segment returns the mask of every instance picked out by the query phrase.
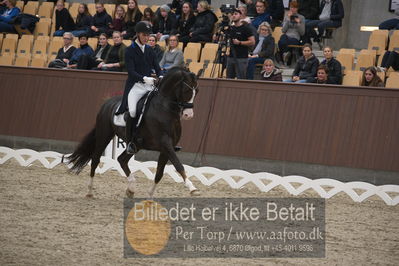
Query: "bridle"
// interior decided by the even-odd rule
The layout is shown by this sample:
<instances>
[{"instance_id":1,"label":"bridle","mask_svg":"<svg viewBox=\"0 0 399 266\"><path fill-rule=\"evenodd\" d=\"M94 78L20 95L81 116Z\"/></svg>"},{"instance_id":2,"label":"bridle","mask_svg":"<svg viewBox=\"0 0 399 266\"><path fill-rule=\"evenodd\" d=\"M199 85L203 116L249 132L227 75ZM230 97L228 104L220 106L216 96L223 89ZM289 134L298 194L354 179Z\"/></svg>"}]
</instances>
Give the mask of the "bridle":
<instances>
[{"instance_id":1,"label":"bridle","mask_svg":"<svg viewBox=\"0 0 399 266\"><path fill-rule=\"evenodd\" d=\"M187 109L194 108L194 104L193 103L183 102L177 102L178 105L182 110ZM188 84L183 80L181 81L183 84L183 85L187 86L189 88L193 91L193 96L198 87L198 83L195 87L193 86L191 86Z\"/></svg>"}]
</instances>

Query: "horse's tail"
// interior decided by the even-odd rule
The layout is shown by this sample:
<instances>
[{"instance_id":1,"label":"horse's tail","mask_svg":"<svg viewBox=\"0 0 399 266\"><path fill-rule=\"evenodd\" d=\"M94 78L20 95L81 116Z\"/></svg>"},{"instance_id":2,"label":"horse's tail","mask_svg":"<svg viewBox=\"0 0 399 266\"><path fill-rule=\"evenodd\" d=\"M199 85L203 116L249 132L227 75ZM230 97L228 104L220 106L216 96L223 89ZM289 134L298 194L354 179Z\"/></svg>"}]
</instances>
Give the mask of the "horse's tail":
<instances>
[{"instance_id":1,"label":"horse's tail","mask_svg":"<svg viewBox=\"0 0 399 266\"><path fill-rule=\"evenodd\" d=\"M92 158L92 156L95 150L96 144L96 128L94 128L89 132L91 133L87 134L83 140L72 154L66 158L69 163L72 163L72 167L71 167L70 171L76 174L79 174Z\"/></svg>"}]
</instances>

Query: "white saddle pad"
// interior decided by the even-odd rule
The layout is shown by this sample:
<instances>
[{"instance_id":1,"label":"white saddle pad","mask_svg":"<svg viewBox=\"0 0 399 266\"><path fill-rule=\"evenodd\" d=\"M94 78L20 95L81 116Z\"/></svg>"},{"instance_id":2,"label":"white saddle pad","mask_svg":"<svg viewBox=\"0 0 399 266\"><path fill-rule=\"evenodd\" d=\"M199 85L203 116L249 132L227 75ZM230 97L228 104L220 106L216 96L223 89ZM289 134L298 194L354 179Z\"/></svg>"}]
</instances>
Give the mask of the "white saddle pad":
<instances>
[{"instance_id":1,"label":"white saddle pad","mask_svg":"<svg viewBox=\"0 0 399 266\"><path fill-rule=\"evenodd\" d=\"M113 121L114 125L122 127L125 127L126 125L126 123L124 119L124 114L119 114L121 115L114 115L113 117ZM116 109L117 110L119 109L120 103Z\"/></svg>"}]
</instances>

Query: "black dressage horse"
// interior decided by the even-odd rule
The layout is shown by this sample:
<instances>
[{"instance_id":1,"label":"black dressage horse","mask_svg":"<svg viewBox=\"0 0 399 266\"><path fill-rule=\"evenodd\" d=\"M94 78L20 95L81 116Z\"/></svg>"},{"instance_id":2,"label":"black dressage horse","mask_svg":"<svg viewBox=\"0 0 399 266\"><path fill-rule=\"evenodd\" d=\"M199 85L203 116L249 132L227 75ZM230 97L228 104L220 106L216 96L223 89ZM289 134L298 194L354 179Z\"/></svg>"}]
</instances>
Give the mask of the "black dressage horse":
<instances>
[{"instance_id":1,"label":"black dressage horse","mask_svg":"<svg viewBox=\"0 0 399 266\"><path fill-rule=\"evenodd\" d=\"M152 197L156 186L163 176L165 166L168 161L170 161L183 178L192 195L197 195L198 191L187 177L183 166L180 162L175 152L174 148L180 139L181 135L181 118L190 118L194 115L192 109L195 95L198 91L197 78L194 73L192 73L183 68L172 68L162 80L159 85L158 91L154 95L148 105L137 134L142 141L136 144L138 149L160 151L157 167L154 184L150 191L150 197ZM105 102L97 115L95 127L90 132L83 140L72 154L66 158L68 162L72 164L71 171L79 174L91 159L91 167L88 197L92 197L93 179L95 174L95 170L100 162L100 158L106 147L115 135L127 142L125 131L125 127L115 126L113 122L115 112L121 102L121 95L110 99ZM134 193L136 180L133 174L128 167L128 163L132 156L125 151L117 159L128 179L129 183L126 193L128 197L133 197Z\"/></svg>"}]
</instances>

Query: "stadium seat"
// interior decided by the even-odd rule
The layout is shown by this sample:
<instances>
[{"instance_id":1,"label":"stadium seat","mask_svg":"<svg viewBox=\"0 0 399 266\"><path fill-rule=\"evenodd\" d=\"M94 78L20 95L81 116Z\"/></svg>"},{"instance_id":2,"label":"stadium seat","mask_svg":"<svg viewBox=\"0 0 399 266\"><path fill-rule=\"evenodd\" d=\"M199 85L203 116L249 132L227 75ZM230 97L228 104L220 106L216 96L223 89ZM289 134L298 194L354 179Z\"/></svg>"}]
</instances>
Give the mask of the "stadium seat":
<instances>
[{"instance_id":1,"label":"stadium seat","mask_svg":"<svg viewBox=\"0 0 399 266\"><path fill-rule=\"evenodd\" d=\"M3 34L0 34L0 47L2 47L2 44L4 36Z\"/></svg>"},{"instance_id":2,"label":"stadium seat","mask_svg":"<svg viewBox=\"0 0 399 266\"><path fill-rule=\"evenodd\" d=\"M338 54L336 58L336 59L341 63L343 72L345 73L348 71L352 71L354 63L354 56L353 54L339 53Z\"/></svg>"},{"instance_id":3,"label":"stadium seat","mask_svg":"<svg viewBox=\"0 0 399 266\"><path fill-rule=\"evenodd\" d=\"M114 17L115 5L116 4L104 4L104 7L109 15L112 17Z\"/></svg>"},{"instance_id":4,"label":"stadium seat","mask_svg":"<svg viewBox=\"0 0 399 266\"><path fill-rule=\"evenodd\" d=\"M199 71L203 69L204 64L201 62L202 63L195 62L191 62L188 67L190 71L196 74L196 76L199 72Z\"/></svg>"},{"instance_id":5,"label":"stadium seat","mask_svg":"<svg viewBox=\"0 0 399 266\"><path fill-rule=\"evenodd\" d=\"M28 67L30 58L28 57L20 56L16 58L15 61L14 65L17 66L24 67Z\"/></svg>"},{"instance_id":6,"label":"stadium seat","mask_svg":"<svg viewBox=\"0 0 399 266\"><path fill-rule=\"evenodd\" d=\"M7 66L11 66L13 63L14 58L14 54L8 54L6 55L2 55L0 58L0 65Z\"/></svg>"},{"instance_id":7,"label":"stadium seat","mask_svg":"<svg viewBox=\"0 0 399 266\"><path fill-rule=\"evenodd\" d=\"M18 43L17 50L17 56L26 55L24 56L29 55L30 57L32 45L31 40L27 39L20 39Z\"/></svg>"},{"instance_id":8,"label":"stadium seat","mask_svg":"<svg viewBox=\"0 0 399 266\"><path fill-rule=\"evenodd\" d=\"M132 41L130 40L123 40L123 42L127 47L131 45L132 43Z\"/></svg>"},{"instance_id":9,"label":"stadium seat","mask_svg":"<svg viewBox=\"0 0 399 266\"><path fill-rule=\"evenodd\" d=\"M76 18L78 14L78 10L80 3L75 3L77 2L73 3L72 4L69 8L69 12L71 15L71 16L75 18L75 16Z\"/></svg>"},{"instance_id":10,"label":"stadium seat","mask_svg":"<svg viewBox=\"0 0 399 266\"><path fill-rule=\"evenodd\" d=\"M343 85L346 86L360 86L361 82L362 75L362 71L347 71L343 78Z\"/></svg>"},{"instance_id":11,"label":"stadium seat","mask_svg":"<svg viewBox=\"0 0 399 266\"><path fill-rule=\"evenodd\" d=\"M15 52L17 45L17 41L14 39L4 38L6 39L3 39L2 49L1 52L2 56L6 54L15 54Z\"/></svg>"},{"instance_id":12,"label":"stadium seat","mask_svg":"<svg viewBox=\"0 0 399 266\"><path fill-rule=\"evenodd\" d=\"M373 58L373 60L374 64L373 64L374 66L376 62L377 52L376 50L362 49L359 53L358 58L359 56L359 55L363 54L367 54L372 56Z\"/></svg>"},{"instance_id":13,"label":"stadium seat","mask_svg":"<svg viewBox=\"0 0 399 266\"><path fill-rule=\"evenodd\" d=\"M399 88L399 75L390 75L390 76L386 81L386 86L384 87L389 88Z\"/></svg>"},{"instance_id":14,"label":"stadium seat","mask_svg":"<svg viewBox=\"0 0 399 266\"><path fill-rule=\"evenodd\" d=\"M209 63L215 62L214 61L216 57L217 49L218 48L205 48L205 47L202 49L200 62Z\"/></svg>"},{"instance_id":15,"label":"stadium seat","mask_svg":"<svg viewBox=\"0 0 399 266\"><path fill-rule=\"evenodd\" d=\"M144 15L144 9L148 7L147 5L138 5L138 7L142 14L143 13Z\"/></svg>"},{"instance_id":16,"label":"stadium seat","mask_svg":"<svg viewBox=\"0 0 399 266\"><path fill-rule=\"evenodd\" d=\"M198 62L200 55L200 48L195 46L187 46L184 52L184 62L185 60L186 64L192 62Z\"/></svg>"},{"instance_id":17,"label":"stadium seat","mask_svg":"<svg viewBox=\"0 0 399 266\"><path fill-rule=\"evenodd\" d=\"M357 61L355 69L356 70L364 71L367 68L375 65L375 57L371 54L359 54L357 58Z\"/></svg>"},{"instance_id":18,"label":"stadium seat","mask_svg":"<svg viewBox=\"0 0 399 266\"><path fill-rule=\"evenodd\" d=\"M188 42L186 48L193 47L197 48L201 50L202 46L201 43Z\"/></svg>"},{"instance_id":19,"label":"stadium seat","mask_svg":"<svg viewBox=\"0 0 399 266\"><path fill-rule=\"evenodd\" d=\"M159 6L160 5L153 5L150 7L151 9L154 13L158 10Z\"/></svg>"},{"instance_id":20,"label":"stadium seat","mask_svg":"<svg viewBox=\"0 0 399 266\"><path fill-rule=\"evenodd\" d=\"M54 36L53 38L52 36L52 41L56 41L63 42L63 37L61 36Z\"/></svg>"},{"instance_id":21,"label":"stadium seat","mask_svg":"<svg viewBox=\"0 0 399 266\"><path fill-rule=\"evenodd\" d=\"M38 14L37 13L38 7L39 2L34 1L30 1L24 6L23 13L34 15Z\"/></svg>"},{"instance_id":22,"label":"stadium seat","mask_svg":"<svg viewBox=\"0 0 399 266\"><path fill-rule=\"evenodd\" d=\"M49 36L50 30L50 23L47 22L49 21L42 21L42 18L37 24L36 22L35 32L35 36Z\"/></svg>"},{"instance_id":23,"label":"stadium seat","mask_svg":"<svg viewBox=\"0 0 399 266\"><path fill-rule=\"evenodd\" d=\"M355 56L356 50L354 49L345 48L341 48L339 51L339 53L349 54L353 54L353 56Z\"/></svg>"},{"instance_id":24,"label":"stadium seat","mask_svg":"<svg viewBox=\"0 0 399 266\"><path fill-rule=\"evenodd\" d=\"M54 3L52 2L42 2L42 3L39 8L38 12L38 16L41 18L52 18L54 7Z\"/></svg>"},{"instance_id":25,"label":"stadium seat","mask_svg":"<svg viewBox=\"0 0 399 266\"><path fill-rule=\"evenodd\" d=\"M94 50L96 50L98 42L98 39L96 38L89 38L88 41L89 46Z\"/></svg>"},{"instance_id":26,"label":"stadium seat","mask_svg":"<svg viewBox=\"0 0 399 266\"><path fill-rule=\"evenodd\" d=\"M281 37L282 33L282 27L275 27L274 32L273 30L272 36L274 37L275 43L275 44L279 44L278 43Z\"/></svg>"},{"instance_id":27,"label":"stadium seat","mask_svg":"<svg viewBox=\"0 0 399 266\"><path fill-rule=\"evenodd\" d=\"M18 42L19 37L18 34L15 34L7 33L5 37L5 38L12 39L16 40Z\"/></svg>"},{"instance_id":28,"label":"stadium seat","mask_svg":"<svg viewBox=\"0 0 399 266\"><path fill-rule=\"evenodd\" d=\"M389 47L388 50L391 51L395 51L399 53L399 30L397 30L391 35L389 43ZM398 32L396 35L395 32Z\"/></svg>"},{"instance_id":29,"label":"stadium seat","mask_svg":"<svg viewBox=\"0 0 399 266\"><path fill-rule=\"evenodd\" d=\"M34 56L38 55L43 56L47 55L47 44L48 44L46 40L41 40L39 39L35 41L34 44L33 48L32 53Z\"/></svg>"},{"instance_id":30,"label":"stadium seat","mask_svg":"<svg viewBox=\"0 0 399 266\"><path fill-rule=\"evenodd\" d=\"M50 42L48 54L49 58L50 57L54 55L56 56L58 52L59 49L63 46L63 42L57 41L52 40L54 41Z\"/></svg>"},{"instance_id":31,"label":"stadium seat","mask_svg":"<svg viewBox=\"0 0 399 266\"><path fill-rule=\"evenodd\" d=\"M216 43L205 43L204 48L210 48L217 49L218 48L218 44Z\"/></svg>"},{"instance_id":32,"label":"stadium seat","mask_svg":"<svg viewBox=\"0 0 399 266\"><path fill-rule=\"evenodd\" d=\"M33 46L34 38L34 36L32 35L23 35L22 34L21 39L26 39L30 41L31 45L32 46Z\"/></svg>"},{"instance_id":33,"label":"stadium seat","mask_svg":"<svg viewBox=\"0 0 399 266\"><path fill-rule=\"evenodd\" d=\"M222 64L216 63L218 64L209 63L205 69L203 75L204 78L218 78L218 75L222 76L222 72L221 74L222 68Z\"/></svg>"},{"instance_id":34,"label":"stadium seat","mask_svg":"<svg viewBox=\"0 0 399 266\"><path fill-rule=\"evenodd\" d=\"M161 48L163 50L167 49L166 48L166 42L164 41L160 41L157 43Z\"/></svg>"},{"instance_id":35,"label":"stadium seat","mask_svg":"<svg viewBox=\"0 0 399 266\"><path fill-rule=\"evenodd\" d=\"M95 5L94 3L91 3L87 4L89 12L93 17L96 13Z\"/></svg>"},{"instance_id":36,"label":"stadium seat","mask_svg":"<svg viewBox=\"0 0 399 266\"><path fill-rule=\"evenodd\" d=\"M18 7L22 12L24 7L24 4L25 6L24 1L17 1L16 3L16 7Z\"/></svg>"},{"instance_id":37,"label":"stadium seat","mask_svg":"<svg viewBox=\"0 0 399 266\"><path fill-rule=\"evenodd\" d=\"M38 57L34 57L36 58L32 58L30 66L35 67L42 67L40 68L46 67L46 59Z\"/></svg>"},{"instance_id":38,"label":"stadium seat","mask_svg":"<svg viewBox=\"0 0 399 266\"><path fill-rule=\"evenodd\" d=\"M376 50L378 56L382 54L382 51L385 51L387 46L387 43L388 39L386 35L382 33L378 33L378 32L374 34L374 32L370 35L368 45L368 50Z\"/></svg>"}]
</instances>

